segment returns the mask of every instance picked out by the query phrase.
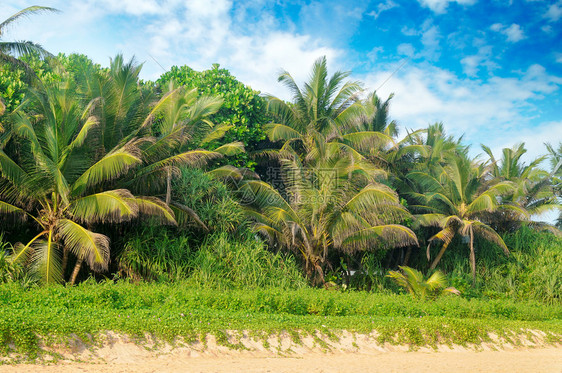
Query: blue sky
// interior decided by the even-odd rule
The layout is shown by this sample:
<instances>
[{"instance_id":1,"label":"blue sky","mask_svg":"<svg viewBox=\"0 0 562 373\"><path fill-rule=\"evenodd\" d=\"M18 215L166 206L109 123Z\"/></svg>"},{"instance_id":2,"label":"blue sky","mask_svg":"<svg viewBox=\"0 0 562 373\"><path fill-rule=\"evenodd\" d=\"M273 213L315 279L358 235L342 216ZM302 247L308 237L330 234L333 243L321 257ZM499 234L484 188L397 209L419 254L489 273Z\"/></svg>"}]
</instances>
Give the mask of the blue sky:
<instances>
[{"instance_id":1,"label":"blue sky","mask_svg":"<svg viewBox=\"0 0 562 373\"><path fill-rule=\"evenodd\" d=\"M173 65L188 65L196 69L207 69L215 62L228 69L242 81L261 91L287 98L287 92L275 81L279 71L286 68L299 82L305 80L315 59L326 54L331 70L351 70L353 79L361 80L369 91L376 89L383 98L395 92L390 114L405 128L418 129L436 121L443 121L448 131L455 135L463 134L477 155L481 143L487 144L498 153L501 148L525 141L529 150L527 160L545 152L543 142L562 142L562 1L456 0L313 1L143 0L45 0L37 4L59 8L63 13L37 15L19 22L3 40L29 39L40 43L51 52L83 53L106 67L110 58L119 52L145 63L143 73L144 79L156 79L163 70L155 61L167 69ZM0 20L37 1L9 1L0 8Z\"/></svg>"}]
</instances>

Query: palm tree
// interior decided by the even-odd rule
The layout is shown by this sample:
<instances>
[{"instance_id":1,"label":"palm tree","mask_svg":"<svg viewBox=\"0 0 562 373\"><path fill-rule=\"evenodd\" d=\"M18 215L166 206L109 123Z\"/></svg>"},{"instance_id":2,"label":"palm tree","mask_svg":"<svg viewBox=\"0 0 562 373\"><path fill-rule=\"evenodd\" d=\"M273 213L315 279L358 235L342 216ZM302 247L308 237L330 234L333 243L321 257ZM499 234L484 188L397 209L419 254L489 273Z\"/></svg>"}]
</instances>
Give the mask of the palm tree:
<instances>
[{"instance_id":1,"label":"palm tree","mask_svg":"<svg viewBox=\"0 0 562 373\"><path fill-rule=\"evenodd\" d=\"M417 245L416 236L410 229L398 224L410 214L399 202L398 196L391 188L375 181L370 175L369 170L344 159L331 158L330 162L318 164L312 168L304 168L297 160L290 164L286 160L284 170L285 196L263 181L248 181L242 185L243 200L247 202L247 214L256 221L255 229L269 239L271 244L301 254L304 260L306 273L315 284L324 282L324 271L328 254L333 250L348 253L373 249Z\"/></svg>"},{"instance_id":2,"label":"palm tree","mask_svg":"<svg viewBox=\"0 0 562 373\"><path fill-rule=\"evenodd\" d=\"M26 67L17 57L26 54L35 53L42 57L51 56L51 54L45 50L38 44L28 41L2 41L2 35L6 32L7 28L20 19L35 14L50 12L58 12L58 9L40 6L30 6L9 17L0 24L0 63L9 63L14 65Z\"/></svg>"},{"instance_id":3,"label":"palm tree","mask_svg":"<svg viewBox=\"0 0 562 373\"><path fill-rule=\"evenodd\" d=\"M280 246L302 254L308 276L316 283L324 283L324 270L328 254L332 250L347 252L383 247L417 244L417 239L411 230L398 224L409 214L399 203L398 197L392 189L380 183L376 179L385 175L384 171L379 169L361 153L370 145L379 141L381 133L376 131L365 131L359 127L360 117L365 115L365 110L358 98L361 88L357 82L344 82L349 73L337 72L328 79L326 58L320 58L314 63L310 79L301 90L288 72L282 73L279 78L293 93L293 102L287 103L275 97L268 97L268 109L277 121L265 127L271 141L282 141L281 150L263 152L279 161L284 189L278 191L268 184L261 181L249 181L243 184L241 190L248 199L248 213L256 222L256 229Z\"/></svg>"},{"instance_id":4,"label":"palm tree","mask_svg":"<svg viewBox=\"0 0 562 373\"><path fill-rule=\"evenodd\" d=\"M553 183L553 191L559 203L559 208L560 213L556 223L556 227L562 229L562 208L560 208L560 204L562 203L562 142L559 142L557 150L550 144L546 144L549 155L551 166L553 178L552 185Z\"/></svg>"},{"instance_id":5,"label":"palm tree","mask_svg":"<svg viewBox=\"0 0 562 373\"><path fill-rule=\"evenodd\" d=\"M29 262L40 272L45 282L61 282L70 255L76 256L76 265L69 282L73 283L84 260L95 271L106 270L109 260L109 238L92 230L95 223L117 223L130 220L142 214L149 214L160 218L166 223L175 224L173 212L161 201L152 197L133 196L129 190L121 188L111 188L115 180L142 162L138 138L122 142L109 151L104 151L102 144L103 128L98 117L91 115L94 107L100 101L94 100L84 107L78 98L79 94L72 80L66 80L59 84L46 85L40 90L30 90L27 99L10 116L12 123L9 137L0 153L0 213L31 219L40 232L25 245L19 246L12 260Z\"/></svg>"},{"instance_id":6,"label":"palm tree","mask_svg":"<svg viewBox=\"0 0 562 373\"><path fill-rule=\"evenodd\" d=\"M404 288L414 297L422 299L434 299L443 294L452 294L459 295L460 293L455 287L446 287L447 281L445 275L439 271L434 272L426 281L422 273L412 268L405 266L399 266L402 272L394 271L389 271L388 277L395 281L398 285Z\"/></svg>"},{"instance_id":7,"label":"palm tree","mask_svg":"<svg viewBox=\"0 0 562 373\"><path fill-rule=\"evenodd\" d=\"M274 96L267 96L268 102L268 110L278 122L269 124L265 128L271 141L283 141L282 151L295 152L303 157L315 151L321 151L325 149L321 144L342 139L343 131L347 128L353 127L357 120L358 116L364 113L364 108L357 99L362 87L356 82L343 82L350 74L346 72L336 72L332 77L328 78L326 57L322 57L314 63L310 79L301 90L289 73L285 71L279 76L278 80L289 88L293 96L293 101L288 103ZM322 157L321 152L317 156Z\"/></svg>"},{"instance_id":8,"label":"palm tree","mask_svg":"<svg viewBox=\"0 0 562 373\"><path fill-rule=\"evenodd\" d=\"M489 166L491 179L489 183L494 183L504 181L511 181L515 187L512 192L502 197L504 203L509 203L520 208L516 211L498 211L490 215L490 222L502 227L507 231L509 226L516 227L524 220L534 227L544 229L552 229L551 225L530 221L531 215L539 215L544 212L556 209L559 205L553 190L553 179L557 170L555 166L553 171L549 172L538 167L546 158L546 156L538 157L528 165L520 161L522 157L526 152L523 142L511 148L503 148L501 160L496 160L490 148L482 145L483 149L489 157Z\"/></svg>"},{"instance_id":9,"label":"palm tree","mask_svg":"<svg viewBox=\"0 0 562 373\"><path fill-rule=\"evenodd\" d=\"M435 268L455 236L460 235L467 238L470 251L470 261L473 279L476 275L476 262L474 244L474 236L478 235L499 245L508 256L509 251L500 235L492 228L480 219L480 215L504 209L520 210L515 206L501 204L499 197L513 190L513 183L506 181L489 185L484 182L485 171L482 165L476 165L463 154L450 154L445 157L447 162L437 174L431 170L410 172L407 177L413 188L404 194L409 198L411 208L419 213L415 216L419 225L439 227L440 231L429 239L427 250L427 256L430 261L430 248L433 242L439 241L443 243L439 252L431 264L430 269Z\"/></svg>"},{"instance_id":10,"label":"palm tree","mask_svg":"<svg viewBox=\"0 0 562 373\"><path fill-rule=\"evenodd\" d=\"M206 149L216 141L221 139L234 125L215 126L209 119L221 107L223 100L217 97L199 96L197 90L179 86L174 82L170 82L156 113L159 119L153 125L151 131L153 140L141 146L142 156L144 161L143 166L134 172L126 185L132 190L137 190L138 185L142 185L142 189L158 196L164 188L164 201L173 209L179 222L184 222L191 219L206 230L205 224L199 218L196 212L172 199L172 177L180 173L180 167L200 167L217 158L234 155L244 152L243 144L239 142L224 144L211 151Z\"/></svg>"}]
</instances>

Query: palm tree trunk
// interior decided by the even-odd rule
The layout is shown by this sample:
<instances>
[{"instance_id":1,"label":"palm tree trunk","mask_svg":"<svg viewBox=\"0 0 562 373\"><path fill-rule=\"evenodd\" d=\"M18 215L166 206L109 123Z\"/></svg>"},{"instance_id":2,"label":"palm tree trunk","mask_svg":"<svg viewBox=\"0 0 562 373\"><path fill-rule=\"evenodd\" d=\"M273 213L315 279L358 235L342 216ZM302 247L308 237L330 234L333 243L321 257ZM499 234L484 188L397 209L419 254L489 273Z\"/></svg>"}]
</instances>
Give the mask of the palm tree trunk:
<instances>
[{"instance_id":1,"label":"palm tree trunk","mask_svg":"<svg viewBox=\"0 0 562 373\"><path fill-rule=\"evenodd\" d=\"M473 279L473 283L475 282L476 274L475 255L474 247L473 240L474 242L473 231L471 227L470 232L470 260L472 275Z\"/></svg>"},{"instance_id":2,"label":"palm tree trunk","mask_svg":"<svg viewBox=\"0 0 562 373\"><path fill-rule=\"evenodd\" d=\"M412 247L410 246L409 245L405 255L404 259L402 263L402 266L407 266L408 264L408 262L412 252Z\"/></svg>"},{"instance_id":3,"label":"palm tree trunk","mask_svg":"<svg viewBox=\"0 0 562 373\"><path fill-rule=\"evenodd\" d=\"M65 278L65 274L68 261L69 251L66 247L63 250L63 255L61 269L62 267L62 273L63 279Z\"/></svg>"},{"instance_id":4,"label":"palm tree trunk","mask_svg":"<svg viewBox=\"0 0 562 373\"><path fill-rule=\"evenodd\" d=\"M83 260L82 258L78 258L72 274L71 276L70 283L72 285L74 285L78 274L81 268L82 262L83 264Z\"/></svg>"},{"instance_id":5,"label":"palm tree trunk","mask_svg":"<svg viewBox=\"0 0 562 373\"><path fill-rule=\"evenodd\" d=\"M167 167L166 172L167 170L166 189L166 198L165 200L166 204L170 204L171 200L171 178L172 180L171 168L169 167Z\"/></svg>"},{"instance_id":6,"label":"palm tree trunk","mask_svg":"<svg viewBox=\"0 0 562 373\"><path fill-rule=\"evenodd\" d=\"M430 267L430 270L434 270L441 259L448 246L450 242L448 243L444 243L442 248L432 263Z\"/></svg>"}]
</instances>

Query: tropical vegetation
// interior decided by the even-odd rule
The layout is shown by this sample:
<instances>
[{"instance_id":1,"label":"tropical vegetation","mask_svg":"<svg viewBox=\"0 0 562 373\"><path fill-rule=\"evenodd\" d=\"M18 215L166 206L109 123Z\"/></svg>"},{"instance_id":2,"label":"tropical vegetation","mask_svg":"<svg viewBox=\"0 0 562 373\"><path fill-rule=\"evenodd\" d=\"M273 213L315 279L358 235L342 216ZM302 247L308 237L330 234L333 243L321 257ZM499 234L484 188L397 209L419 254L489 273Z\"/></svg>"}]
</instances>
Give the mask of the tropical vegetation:
<instances>
[{"instance_id":1,"label":"tropical vegetation","mask_svg":"<svg viewBox=\"0 0 562 373\"><path fill-rule=\"evenodd\" d=\"M201 73L186 66L174 67L155 81L140 80L142 65L117 54L104 68L83 55L53 55L32 42L0 41L0 211L2 251L0 280L28 287L38 283L75 283L112 278L134 281L186 283L195 288L209 286L220 289L276 287L293 290L308 286L350 290L401 291L386 273L413 292L412 280L434 297L436 289L448 281L466 297L530 297L546 303L561 302L562 289L558 268L562 249L559 226L538 220L542 214L560 209L562 177L561 144L545 144L544 155L525 163L525 144L503 149L500 158L485 144L477 157L462 139L446 134L442 122L423 129L403 131L391 117L392 95L386 98L364 90L361 82L350 80L350 72L337 71L330 76L325 56L314 62L309 79L300 86L286 70L277 79L287 88L291 100L260 94L217 65ZM29 7L0 23L0 31L25 16L57 10L44 7Z\"/></svg>"}]
</instances>

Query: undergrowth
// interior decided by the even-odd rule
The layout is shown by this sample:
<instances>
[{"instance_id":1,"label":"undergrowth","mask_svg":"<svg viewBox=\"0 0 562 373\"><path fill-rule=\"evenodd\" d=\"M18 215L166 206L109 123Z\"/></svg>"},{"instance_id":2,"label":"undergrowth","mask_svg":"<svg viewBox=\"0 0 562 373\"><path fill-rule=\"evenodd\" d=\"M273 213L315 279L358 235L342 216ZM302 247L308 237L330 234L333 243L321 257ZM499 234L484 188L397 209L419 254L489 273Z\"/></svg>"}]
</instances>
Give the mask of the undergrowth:
<instances>
[{"instance_id":1,"label":"undergrowth","mask_svg":"<svg viewBox=\"0 0 562 373\"><path fill-rule=\"evenodd\" d=\"M505 336L531 329L541 330L548 333L551 342L559 342L562 331L562 311L560 307L531 302L467 299L446 297L433 302L423 302L404 295L390 295L359 293L345 293L311 289L292 290L274 289L222 291L190 288L183 283L169 284L113 282L98 284L89 281L72 288L54 286L25 289L15 284L0 285L0 342L2 354L19 353L34 359L40 352L40 340L47 344L68 339L71 334L86 341L107 331L126 334L142 340L146 334L171 342L180 337L186 340L200 340L203 335L212 334L227 345L231 344L224 334L228 331L244 331L264 336L285 331L296 340L298 335L320 332L326 335L339 330L366 333L377 330L379 342L419 345L478 343L487 339L490 332Z\"/></svg>"}]
</instances>

